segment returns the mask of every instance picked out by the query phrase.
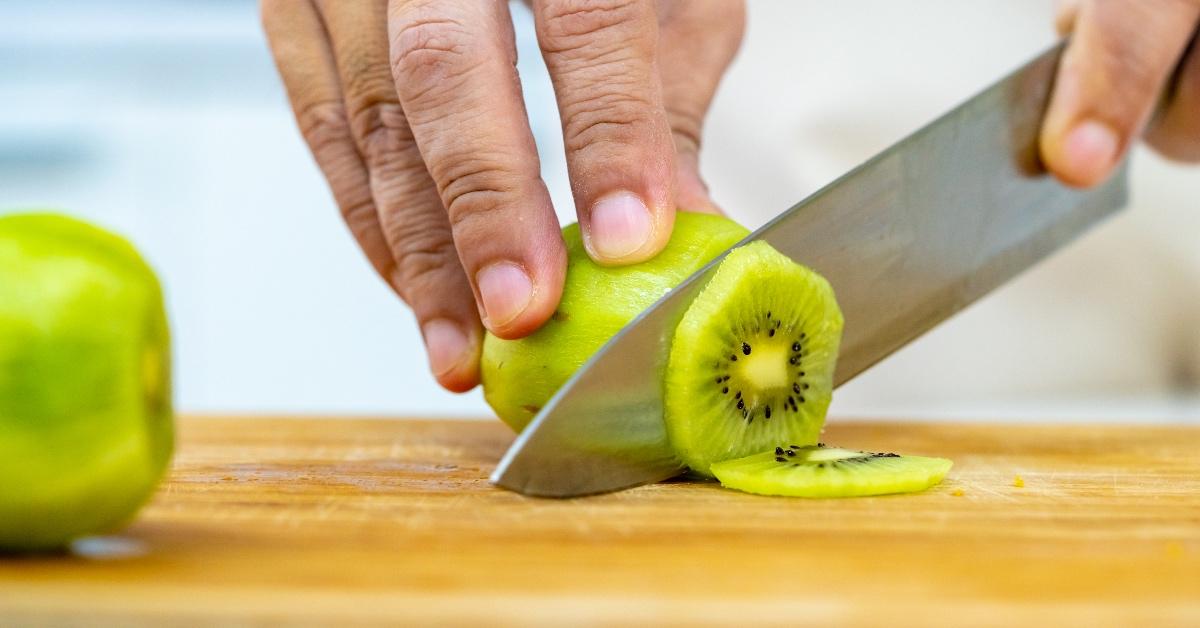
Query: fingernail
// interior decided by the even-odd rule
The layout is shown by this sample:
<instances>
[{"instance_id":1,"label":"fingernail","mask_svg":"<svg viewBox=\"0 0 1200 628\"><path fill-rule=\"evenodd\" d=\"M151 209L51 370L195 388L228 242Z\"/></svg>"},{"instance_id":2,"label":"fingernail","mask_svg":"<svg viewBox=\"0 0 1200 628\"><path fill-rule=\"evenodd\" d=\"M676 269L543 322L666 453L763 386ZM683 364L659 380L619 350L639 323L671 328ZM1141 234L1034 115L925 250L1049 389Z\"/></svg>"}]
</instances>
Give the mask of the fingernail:
<instances>
[{"instance_id":1,"label":"fingernail","mask_svg":"<svg viewBox=\"0 0 1200 628\"><path fill-rule=\"evenodd\" d=\"M593 251L601 257L613 260L619 260L641 249L652 236L654 225L651 215L645 203L638 196L625 192L621 192L604 197L594 204L590 213L589 239Z\"/></svg>"},{"instance_id":2,"label":"fingernail","mask_svg":"<svg viewBox=\"0 0 1200 628\"><path fill-rule=\"evenodd\" d=\"M511 262L498 262L485 267L477 273L476 279L486 317L485 323L492 329L504 326L518 317L525 311L533 299L533 282L523 268Z\"/></svg>"},{"instance_id":3,"label":"fingernail","mask_svg":"<svg viewBox=\"0 0 1200 628\"><path fill-rule=\"evenodd\" d=\"M1115 130L1103 123L1093 120L1086 120L1077 124L1067 135L1064 144L1065 157L1077 179L1090 182L1099 182L1116 160L1119 149L1120 140Z\"/></svg>"},{"instance_id":4,"label":"fingernail","mask_svg":"<svg viewBox=\"0 0 1200 628\"><path fill-rule=\"evenodd\" d=\"M457 323L448 319L439 318L427 321L422 327L422 331L426 345L431 371L439 377L451 371L459 365L471 347L471 342L467 335Z\"/></svg>"}]
</instances>

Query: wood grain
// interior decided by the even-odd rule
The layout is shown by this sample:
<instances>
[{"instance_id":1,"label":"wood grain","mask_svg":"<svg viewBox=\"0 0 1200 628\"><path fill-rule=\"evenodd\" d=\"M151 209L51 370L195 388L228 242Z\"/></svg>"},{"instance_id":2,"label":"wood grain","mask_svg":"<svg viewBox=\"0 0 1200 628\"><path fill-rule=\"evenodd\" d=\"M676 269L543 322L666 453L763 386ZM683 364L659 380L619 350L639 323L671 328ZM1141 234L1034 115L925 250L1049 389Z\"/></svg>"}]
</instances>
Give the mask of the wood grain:
<instances>
[{"instance_id":1,"label":"wood grain","mask_svg":"<svg viewBox=\"0 0 1200 628\"><path fill-rule=\"evenodd\" d=\"M942 485L919 495L818 501L745 495L705 483L670 482L611 495L565 501L532 499L494 488L485 479L513 436L495 422L445 421L198 418L183 421L174 472L153 502L122 536L82 543L72 555L0 559L0 625L237 624L241 625L474 624L499 625L630 624L847 625L1200 625L1200 429L1180 427L1076 427L833 422L824 440L846 446L952 457L957 465Z\"/></svg>"}]
</instances>

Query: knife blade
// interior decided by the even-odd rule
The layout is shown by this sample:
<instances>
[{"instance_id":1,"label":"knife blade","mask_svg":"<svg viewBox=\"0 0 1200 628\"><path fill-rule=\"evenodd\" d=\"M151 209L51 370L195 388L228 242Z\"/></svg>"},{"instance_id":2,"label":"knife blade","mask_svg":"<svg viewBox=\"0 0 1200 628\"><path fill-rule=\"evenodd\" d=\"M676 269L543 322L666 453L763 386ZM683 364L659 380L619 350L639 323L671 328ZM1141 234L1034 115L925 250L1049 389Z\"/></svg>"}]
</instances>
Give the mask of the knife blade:
<instances>
[{"instance_id":1,"label":"knife blade","mask_svg":"<svg viewBox=\"0 0 1200 628\"><path fill-rule=\"evenodd\" d=\"M825 276L834 288L846 320L835 386L847 381L1057 249L1124 205L1128 196L1125 165L1103 186L1085 191L1064 187L1045 172L1038 159L1037 136L1062 48L1060 43L987 89L779 215L739 244L760 239ZM690 303L711 277L722 255L656 302L608 342L551 399L509 449L490 479L496 484L531 496L568 497L607 492L667 479L683 471L670 446L663 419L663 374L674 330Z\"/></svg>"}]
</instances>

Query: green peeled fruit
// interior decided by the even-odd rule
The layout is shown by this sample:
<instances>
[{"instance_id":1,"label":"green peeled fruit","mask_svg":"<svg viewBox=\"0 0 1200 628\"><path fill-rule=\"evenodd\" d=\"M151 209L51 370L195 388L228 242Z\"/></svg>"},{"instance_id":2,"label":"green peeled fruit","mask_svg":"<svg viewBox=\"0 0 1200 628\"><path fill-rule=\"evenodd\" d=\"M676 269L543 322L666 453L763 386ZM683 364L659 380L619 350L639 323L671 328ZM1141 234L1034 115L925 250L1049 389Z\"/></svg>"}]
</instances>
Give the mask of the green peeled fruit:
<instances>
[{"instance_id":1,"label":"green peeled fruit","mask_svg":"<svg viewBox=\"0 0 1200 628\"><path fill-rule=\"evenodd\" d=\"M28 214L0 217L0 550L31 551L60 548L78 536L109 531L128 521L153 492L167 468L173 448L169 330L160 286L155 274L129 242L103 230L71 218L52 214Z\"/></svg>"},{"instance_id":2,"label":"green peeled fruit","mask_svg":"<svg viewBox=\"0 0 1200 628\"><path fill-rule=\"evenodd\" d=\"M541 408L583 363L625 325L670 290L748 234L745 228L726 218L714 215L678 212L670 241L663 251L649 261L632 266L608 267L598 265L589 258L583 246L578 225L571 225L562 230L568 253L567 276L560 305L550 320L534 334L519 340L504 340L487 333L483 345L481 372L485 398L501 419L517 432L523 430Z\"/></svg>"}]
</instances>

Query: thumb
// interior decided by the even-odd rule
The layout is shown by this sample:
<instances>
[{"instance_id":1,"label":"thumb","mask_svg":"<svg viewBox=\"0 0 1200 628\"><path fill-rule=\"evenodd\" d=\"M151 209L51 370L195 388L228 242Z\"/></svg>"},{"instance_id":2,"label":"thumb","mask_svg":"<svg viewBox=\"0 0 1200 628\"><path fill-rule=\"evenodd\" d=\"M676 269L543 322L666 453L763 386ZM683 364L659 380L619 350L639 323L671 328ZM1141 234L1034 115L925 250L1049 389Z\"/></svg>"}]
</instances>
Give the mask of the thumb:
<instances>
[{"instance_id":1,"label":"thumb","mask_svg":"<svg viewBox=\"0 0 1200 628\"><path fill-rule=\"evenodd\" d=\"M1158 96L1191 38L1200 17L1200 4L1175 0L1109 0L1079 3L1073 17L1073 36L1063 56L1049 108L1042 127L1040 141L1042 157L1049 170L1067 185L1089 187L1100 183L1109 176L1133 140L1140 135L1151 115Z\"/></svg>"}]
</instances>

